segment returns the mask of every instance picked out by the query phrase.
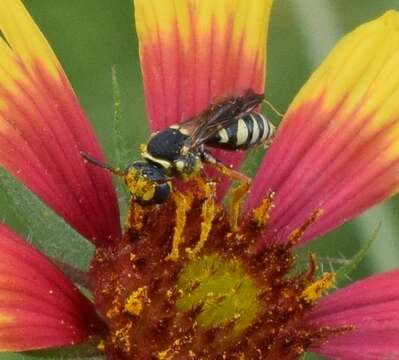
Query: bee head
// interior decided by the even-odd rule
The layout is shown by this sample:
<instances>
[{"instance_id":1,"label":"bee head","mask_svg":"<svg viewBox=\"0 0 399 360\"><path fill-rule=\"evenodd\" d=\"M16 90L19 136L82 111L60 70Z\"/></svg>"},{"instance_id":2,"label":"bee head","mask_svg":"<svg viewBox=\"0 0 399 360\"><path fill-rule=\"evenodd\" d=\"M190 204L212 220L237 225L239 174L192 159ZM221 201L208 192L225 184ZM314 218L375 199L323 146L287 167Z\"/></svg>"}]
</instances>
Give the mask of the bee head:
<instances>
[{"instance_id":1,"label":"bee head","mask_svg":"<svg viewBox=\"0 0 399 360\"><path fill-rule=\"evenodd\" d=\"M171 185L162 169L146 162L135 162L126 168L124 178L125 182L130 192L136 201L142 205L160 204L166 202L171 192Z\"/></svg>"}]
</instances>

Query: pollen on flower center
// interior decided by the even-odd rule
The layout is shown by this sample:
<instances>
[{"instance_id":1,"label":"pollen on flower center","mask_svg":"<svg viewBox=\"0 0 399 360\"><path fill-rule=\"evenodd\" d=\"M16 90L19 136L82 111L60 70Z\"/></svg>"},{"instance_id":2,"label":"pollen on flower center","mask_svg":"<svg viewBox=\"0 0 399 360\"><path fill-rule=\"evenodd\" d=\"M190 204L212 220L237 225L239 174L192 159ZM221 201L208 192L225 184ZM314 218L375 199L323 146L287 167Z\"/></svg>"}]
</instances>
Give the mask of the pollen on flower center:
<instances>
[{"instance_id":1,"label":"pollen on flower center","mask_svg":"<svg viewBox=\"0 0 399 360\"><path fill-rule=\"evenodd\" d=\"M215 185L200 178L191 183L189 189L181 193L176 191L166 204L155 206L143 206L132 200L125 234L118 245L98 249L91 270L96 304L108 326L108 333L103 342L103 348L109 359L286 359L296 358L311 345L323 341L329 336L349 329L309 328L302 320L325 290L332 284L333 274L326 274L319 279L315 278L315 262L311 257L309 270L301 273L293 271L295 260L292 249L302 234L320 215L320 211L315 211L306 223L291 234L286 244L278 245L271 242L262 252L258 251L256 244L265 232L268 217L273 208L273 192L269 193L258 208L240 217L238 209L241 197L245 192L242 188L233 192L227 209L215 201Z\"/></svg>"}]
</instances>

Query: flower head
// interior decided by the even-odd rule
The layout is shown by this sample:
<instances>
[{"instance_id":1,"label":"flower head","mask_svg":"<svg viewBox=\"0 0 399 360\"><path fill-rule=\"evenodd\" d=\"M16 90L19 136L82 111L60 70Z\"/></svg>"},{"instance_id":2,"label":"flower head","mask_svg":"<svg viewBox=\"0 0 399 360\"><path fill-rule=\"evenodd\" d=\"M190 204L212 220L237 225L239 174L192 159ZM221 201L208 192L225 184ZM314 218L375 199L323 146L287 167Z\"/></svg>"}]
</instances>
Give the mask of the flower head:
<instances>
[{"instance_id":1,"label":"flower head","mask_svg":"<svg viewBox=\"0 0 399 360\"><path fill-rule=\"evenodd\" d=\"M296 359L307 350L341 359L398 357L399 353L399 273L394 271L369 278L326 295L335 282L335 273L317 273L317 257L310 254L307 269L296 272L295 248L332 229L397 191L398 158L396 133L398 106L399 14L393 10L351 32L335 48L294 99L249 190L247 183L232 189L221 202L232 174L241 179L230 167L238 166L243 155L233 152L208 150L221 161L211 163L223 172L205 170L181 184L161 167L162 163L144 146L144 161L123 171L105 166L99 145L53 52L21 3L16 0L0 1L0 28L6 38L0 44L0 164L26 185L96 247L88 275L89 301L55 265L5 226L0 225L0 350L20 351L70 345L97 337L98 350L110 359L225 359ZM197 0L134 0L134 5L145 91L151 129L163 133L164 129L200 114L217 114L223 101L233 108L247 95L264 93L267 29L272 0L225 1ZM142 198L154 196L155 190L147 186L154 173L139 173L143 166L173 180L170 197L151 205L138 201L136 191L143 191ZM121 230L115 192L106 169L123 176L132 192L125 228ZM258 114L256 104L233 118Z\"/></svg>"}]
</instances>

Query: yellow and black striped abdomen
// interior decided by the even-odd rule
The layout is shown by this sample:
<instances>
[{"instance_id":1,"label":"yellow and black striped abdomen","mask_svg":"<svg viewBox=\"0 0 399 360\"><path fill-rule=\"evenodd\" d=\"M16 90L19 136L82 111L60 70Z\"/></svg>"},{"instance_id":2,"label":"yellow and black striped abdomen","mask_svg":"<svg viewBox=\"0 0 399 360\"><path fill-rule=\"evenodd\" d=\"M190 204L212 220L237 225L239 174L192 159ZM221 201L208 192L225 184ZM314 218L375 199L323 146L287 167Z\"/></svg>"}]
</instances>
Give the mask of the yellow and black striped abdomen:
<instances>
[{"instance_id":1,"label":"yellow and black striped abdomen","mask_svg":"<svg viewBox=\"0 0 399 360\"><path fill-rule=\"evenodd\" d=\"M233 121L229 125L218 130L213 136L208 139L205 143L208 146L229 150L244 150L264 144L271 140L274 134L275 129L272 123L265 118L260 112L248 112Z\"/></svg>"}]
</instances>

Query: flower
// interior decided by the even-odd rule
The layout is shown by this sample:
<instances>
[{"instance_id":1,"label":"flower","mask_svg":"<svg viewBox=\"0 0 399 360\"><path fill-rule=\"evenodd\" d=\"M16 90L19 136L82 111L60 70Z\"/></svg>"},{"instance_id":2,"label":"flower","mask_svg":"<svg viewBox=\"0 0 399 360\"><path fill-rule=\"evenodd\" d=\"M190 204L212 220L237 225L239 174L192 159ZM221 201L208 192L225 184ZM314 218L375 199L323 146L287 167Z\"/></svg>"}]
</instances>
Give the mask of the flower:
<instances>
[{"instance_id":1,"label":"flower","mask_svg":"<svg viewBox=\"0 0 399 360\"><path fill-rule=\"evenodd\" d=\"M311 255L307 272L291 273L296 260L292 249L323 234L396 192L398 155L396 138L398 106L399 14L393 10L360 27L343 39L300 91L287 112L249 192L242 186L228 194L226 206L216 200L216 187L222 194L228 186L218 175L211 181L202 176L191 180L186 187L175 187L169 200L161 205L147 207L131 200L125 229L121 231L116 195L108 172L82 160L82 151L104 162L99 145L53 52L19 0L1 0L0 5L0 28L5 37L0 46L0 164L33 191L68 223L97 247L89 273L93 302L89 301L55 265L5 226L0 225L0 349L4 351L23 351L75 344L98 336L98 349L111 359L236 358L295 359L308 349L333 358L349 359L396 358L399 354L399 272L394 271L370 277L324 296L334 282L334 273L316 274L316 257ZM263 92L265 73L265 47L272 0L220 1L166 0L161 4L152 0L134 0L135 12L148 113L152 130L159 130L199 112L218 97L247 91ZM242 156L233 152L217 152L225 164L238 164ZM241 212L241 201L247 194L247 199Z\"/></svg>"}]
</instances>

